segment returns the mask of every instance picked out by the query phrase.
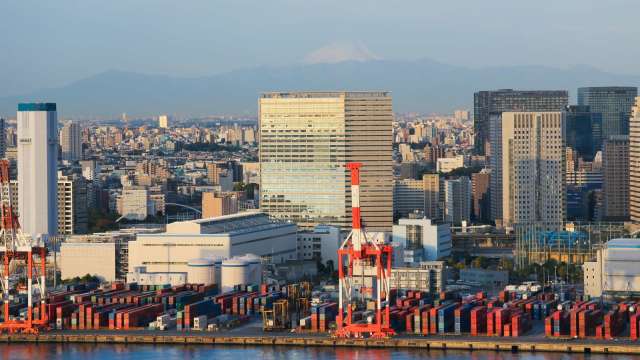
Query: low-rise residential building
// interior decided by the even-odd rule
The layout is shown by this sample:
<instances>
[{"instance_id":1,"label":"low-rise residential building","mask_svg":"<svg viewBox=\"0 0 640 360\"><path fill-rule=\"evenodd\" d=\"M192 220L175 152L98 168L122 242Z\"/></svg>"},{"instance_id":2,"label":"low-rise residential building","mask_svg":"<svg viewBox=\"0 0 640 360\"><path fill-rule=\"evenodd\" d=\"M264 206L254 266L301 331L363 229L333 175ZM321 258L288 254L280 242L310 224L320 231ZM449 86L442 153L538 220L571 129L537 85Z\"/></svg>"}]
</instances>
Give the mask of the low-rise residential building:
<instances>
[{"instance_id":1,"label":"low-rise residential building","mask_svg":"<svg viewBox=\"0 0 640 360\"><path fill-rule=\"evenodd\" d=\"M448 224L438 224L424 217L410 218L400 219L397 225L393 225L393 242L397 244L403 252L403 262L406 264L412 264L419 263L423 261L434 261L450 255L452 247L451 232Z\"/></svg>"},{"instance_id":2,"label":"low-rise residential building","mask_svg":"<svg viewBox=\"0 0 640 360\"><path fill-rule=\"evenodd\" d=\"M325 264L329 261L333 262L334 266L337 266L337 252L343 239L340 230L336 227L325 225L318 225L311 230L303 230L298 232L297 240L298 260L315 260L319 259Z\"/></svg>"},{"instance_id":3,"label":"low-rise residential building","mask_svg":"<svg viewBox=\"0 0 640 360\"><path fill-rule=\"evenodd\" d=\"M445 263L442 261L427 261L419 263L417 267L404 267L392 268L390 283L392 288L407 290L418 290L436 294L445 289L446 279L446 274Z\"/></svg>"}]
</instances>

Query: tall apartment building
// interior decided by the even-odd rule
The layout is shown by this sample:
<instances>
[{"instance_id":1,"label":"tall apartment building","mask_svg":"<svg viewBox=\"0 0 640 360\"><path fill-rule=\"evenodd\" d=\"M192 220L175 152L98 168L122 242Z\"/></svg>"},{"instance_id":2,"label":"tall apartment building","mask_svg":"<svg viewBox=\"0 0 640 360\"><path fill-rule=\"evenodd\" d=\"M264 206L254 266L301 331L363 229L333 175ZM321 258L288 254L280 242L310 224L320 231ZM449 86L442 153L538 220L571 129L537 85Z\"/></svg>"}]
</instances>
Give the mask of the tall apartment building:
<instances>
[{"instance_id":1,"label":"tall apartment building","mask_svg":"<svg viewBox=\"0 0 640 360\"><path fill-rule=\"evenodd\" d=\"M20 220L22 229L25 233L36 234L55 235L57 231L57 162L58 146L57 113L55 103L22 103L18 105L17 119L18 141L18 176Z\"/></svg>"},{"instance_id":2,"label":"tall apartment building","mask_svg":"<svg viewBox=\"0 0 640 360\"><path fill-rule=\"evenodd\" d=\"M162 129L168 129L169 127L169 116L167 115L162 115L158 116L158 127Z\"/></svg>"},{"instance_id":3,"label":"tall apartment building","mask_svg":"<svg viewBox=\"0 0 640 360\"><path fill-rule=\"evenodd\" d=\"M219 176L222 171L222 169L220 165L216 163L207 163L206 165L207 179L210 185L217 185L219 182Z\"/></svg>"},{"instance_id":4,"label":"tall apartment building","mask_svg":"<svg viewBox=\"0 0 640 360\"><path fill-rule=\"evenodd\" d=\"M88 231L88 219L87 186L86 182L82 176L64 176L59 173L58 182L58 235L86 234Z\"/></svg>"},{"instance_id":5,"label":"tall apartment building","mask_svg":"<svg viewBox=\"0 0 640 360\"><path fill-rule=\"evenodd\" d=\"M398 180L394 180L394 195L393 199L394 207L394 216L398 218L407 216L417 210L423 213L425 206L425 189L423 180L407 179L402 179Z\"/></svg>"},{"instance_id":6,"label":"tall apartment building","mask_svg":"<svg viewBox=\"0 0 640 360\"><path fill-rule=\"evenodd\" d=\"M629 173L630 177L629 190L629 208L631 221L635 223L640 223L640 97L636 97L635 102L630 120L629 151Z\"/></svg>"},{"instance_id":7,"label":"tall apartment building","mask_svg":"<svg viewBox=\"0 0 640 360\"><path fill-rule=\"evenodd\" d=\"M63 127L60 132L60 143L62 155L62 159L70 161L82 160L82 147L81 128L78 123L71 122L67 122Z\"/></svg>"},{"instance_id":8,"label":"tall apartment building","mask_svg":"<svg viewBox=\"0 0 640 360\"><path fill-rule=\"evenodd\" d=\"M392 116L392 101L389 92L294 92L290 93L264 93L259 101L261 209L272 217L295 221L302 227L311 227L323 223L346 229L350 226L351 209L350 180L345 164L349 162L362 162L360 202L364 224L368 229L378 231L390 231L393 219Z\"/></svg>"},{"instance_id":9,"label":"tall apartment building","mask_svg":"<svg viewBox=\"0 0 640 360\"><path fill-rule=\"evenodd\" d=\"M210 218L233 214L238 213L239 209L239 201L237 193L222 193L206 192L202 194L202 219Z\"/></svg>"},{"instance_id":10,"label":"tall apartment building","mask_svg":"<svg viewBox=\"0 0 640 360\"><path fill-rule=\"evenodd\" d=\"M423 174L423 183L425 195L424 198L425 199L424 212L425 217L434 221L442 221L443 217L443 190L444 182L440 178L439 174Z\"/></svg>"},{"instance_id":11,"label":"tall apartment building","mask_svg":"<svg viewBox=\"0 0 640 360\"><path fill-rule=\"evenodd\" d=\"M555 111L563 111L568 104L568 91L564 90L549 90L526 91L507 89L490 91L479 91L474 94L474 145L476 154L485 155L493 154L490 144L490 115L499 115L503 112L529 112L536 111L540 112Z\"/></svg>"},{"instance_id":12,"label":"tall apartment building","mask_svg":"<svg viewBox=\"0 0 640 360\"><path fill-rule=\"evenodd\" d=\"M561 225L565 218L566 208L565 173L566 175L564 139L565 117L564 112L504 112L502 116L501 174L502 178L502 221L504 226L508 227L518 224L539 222L545 227L554 229Z\"/></svg>"},{"instance_id":13,"label":"tall apartment building","mask_svg":"<svg viewBox=\"0 0 640 360\"><path fill-rule=\"evenodd\" d=\"M630 141L629 136L621 135L611 135L604 141L603 150L603 182L604 204L604 217L606 220L619 221L629 220L630 192Z\"/></svg>"},{"instance_id":14,"label":"tall apartment building","mask_svg":"<svg viewBox=\"0 0 640 360\"><path fill-rule=\"evenodd\" d=\"M455 179L449 179L444 181L444 217L445 221L454 225L461 224L463 221L470 222L471 216L471 195L472 189L471 182L468 177L464 176Z\"/></svg>"},{"instance_id":15,"label":"tall apartment building","mask_svg":"<svg viewBox=\"0 0 640 360\"><path fill-rule=\"evenodd\" d=\"M609 136L616 135L629 135L629 119L635 98L638 94L637 87L583 87L578 89L578 105L586 105L590 107L591 112L602 113L602 137L605 141Z\"/></svg>"},{"instance_id":16,"label":"tall apartment building","mask_svg":"<svg viewBox=\"0 0 640 360\"><path fill-rule=\"evenodd\" d=\"M472 184L472 190L473 214L476 221L487 222L490 220L490 181L491 175L489 169L484 169L479 172L472 174L471 180Z\"/></svg>"},{"instance_id":17,"label":"tall apartment building","mask_svg":"<svg viewBox=\"0 0 640 360\"><path fill-rule=\"evenodd\" d=\"M142 221L146 219L148 215L155 215L156 212L154 207L155 203L150 200L149 191L146 187L140 186L128 186L123 189L121 196L119 199L118 208L120 215L130 220L135 220Z\"/></svg>"}]
</instances>

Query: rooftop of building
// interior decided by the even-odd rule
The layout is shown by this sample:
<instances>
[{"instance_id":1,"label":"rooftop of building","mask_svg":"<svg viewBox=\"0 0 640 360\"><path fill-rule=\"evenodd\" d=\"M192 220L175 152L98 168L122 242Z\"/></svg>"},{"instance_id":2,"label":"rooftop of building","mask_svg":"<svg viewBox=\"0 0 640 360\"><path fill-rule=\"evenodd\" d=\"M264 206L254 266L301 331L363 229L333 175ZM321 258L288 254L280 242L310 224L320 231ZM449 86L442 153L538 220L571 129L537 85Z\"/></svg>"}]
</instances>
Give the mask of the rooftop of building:
<instances>
[{"instance_id":1,"label":"rooftop of building","mask_svg":"<svg viewBox=\"0 0 640 360\"><path fill-rule=\"evenodd\" d=\"M19 103L18 106L18 111L56 111L56 103Z\"/></svg>"},{"instance_id":2,"label":"rooftop of building","mask_svg":"<svg viewBox=\"0 0 640 360\"><path fill-rule=\"evenodd\" d=\"M606 243L606 247L609 248L615 248L636 249L640 249L640 239L634 238L617 238L611 240Z\"/></svg>"},{"instance_id":3,"label":"rooftop of building","mask_svg":"<svg viewBox=\"0 0 640 360\"><path fill-rule=\"evenodd\" d=\"M491 93L510 94L515 95L519 94L534 95L546 95L554 93L557 94L564 94L568 95L568 90L527 90L505 89L496 89L494 90L485 90L476 92L476 94L483 93Z\"/></svg>"},{"instance_id":4,"label":"rooftop of building","mask_svg":"<svg viewBox=\"0 0 640 360\"><path fill-rule=\"evenodd\" d=\"M210 218L176 222L167 225L167 231L161 235L167 236L179 234L219 235L223 234L234 235L244 234L285 227L297 226L292 223L281 222L270 219L267 214L263 213L258 210L248 210L243 212L234 214Z\"/></svg>"},{"instance_id":5,"label":"rooftop of building","mask_svg":"<svg viewBox=\"0 0 640 360\"><path fill-rule=\"evenodd\" d=\"M390 92L386 91L303 91L299 92L266 92L261 94L261 98L330 98L353 97L385 97L390 96Z\"/></svg>"},{"instance_id":6,"label":"rooftop of building","mask_svg":"<svg viewBox=\"0 0 640 360\"><path fill-rule=\"evenodd\" d=\"M588 87L580 87L579 86L578 91L618 91L622 90L627 91L637 91L638 88L633 86L590 86Z\"/></svg>"}]
</instances>

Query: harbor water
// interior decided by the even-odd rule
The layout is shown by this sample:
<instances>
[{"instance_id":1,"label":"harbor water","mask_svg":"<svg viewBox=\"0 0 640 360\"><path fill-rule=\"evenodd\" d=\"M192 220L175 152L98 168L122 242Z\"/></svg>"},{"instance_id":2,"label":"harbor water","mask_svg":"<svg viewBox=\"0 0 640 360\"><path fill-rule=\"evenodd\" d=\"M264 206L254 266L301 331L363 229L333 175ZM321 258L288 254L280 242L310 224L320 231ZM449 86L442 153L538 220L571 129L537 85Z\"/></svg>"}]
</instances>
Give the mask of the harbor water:
<instances>
[{"instance_id":1,"label":"harbor water","mask_svg":"<svg viewBox=\"0 0 640 360\"><path fill-rule=\"evenodd\" d=\"M508 353L510 352L431 350L342 348L261 346L242 346L158 345L92 344L33 344L18 343L0 345L0 360L68 359L77 360L84 359L107 360L115 359L138 360L172 360L213 359L220 360L297 359L326 360L331 359L392 360L426 359L443 360L509 360L610 360L613 356L590 354L536 353ZM637 357L615 355L615 360L626 360L637 359Z\"/></svg>"}]
</instances>

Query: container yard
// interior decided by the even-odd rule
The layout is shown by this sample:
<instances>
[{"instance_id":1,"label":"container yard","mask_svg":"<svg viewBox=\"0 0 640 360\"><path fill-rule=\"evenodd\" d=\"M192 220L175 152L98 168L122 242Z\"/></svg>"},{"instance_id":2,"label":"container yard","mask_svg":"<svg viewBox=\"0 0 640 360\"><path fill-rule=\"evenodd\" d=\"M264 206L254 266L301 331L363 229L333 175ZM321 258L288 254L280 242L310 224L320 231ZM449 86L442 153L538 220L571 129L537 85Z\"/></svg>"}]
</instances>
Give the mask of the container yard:
<instances>
[{"instance_id":1,"label":"container yard","mask_svg":"<svg viewBox=\"0 0 640 360\"><path fill-rule=\"evenodd\" d=\"M312 289L310 283L299 283L280 286L263 284L239 287L219 295L216 285L157 286L117 283L104 286L75 285L49 292L44 307L33 307L33 318L40 318L39 312L44 309L48 330L77 331L143 331L210 332L235 330L241 334L244 327L274 333L296 333L335 336L338 311L335 290ZM474 295L461 296L455 292L442 292L435 295L419 291L391 291L390 322L388 326L401 336L458 336L488 338L519 338L529 336L551 339L639 340L640 314L636 312L640 303L634 301L614 302L588 301L572 292L556 293L541 288L535 292L502 291L496 297L488 297L482 291ZM375 322L374 303L365 309L354 308L352 316L356 324L365 324ZM20 320L27 317L26 308L11 305L8 318Z\"/></svg>"},{"instance_id":2,"label":"container yard","mask_svg":"<svg viewBox=\"0 0 640 360\"><path fill-rule=\"evenodd\" d=\"M448 290L434 295L427 292L391 289L388 326L398 335L385 339L361 337L346 339L337 336L338 305L336 286L314 287L308 282L284 285L258 285L238 286L221 294L215 285L188 284L180 286L158 286L118 283L103 285L68 285L48 293L43 307L34 307L32 317L39 318L44 308L44 318L48 319L47 327L37 335L11 334L1 337L5 341L81 341L89 336L93 341L116 342L138 342L255 343L274 344L278 341L288 341L292 344L368 346L404 346L408 344L436 348L458 342L480 349L485 344L499 350L510 346L525 351L531 343L540 351L576 351L580 349L597 352L597 346L616 344L618 351L606 346L606 352L640 353L639 332L640 323L639 302L632 301L612 302L585 299L573 290L560 292L538 286L529 286L526 291L502 291L492 298L482 291L469 296ZM355 324L370 324L376 320L375 303L369 303L363 308L354 305L352 315ZM26 308L19 306L10 306L9 319L20 320L27 317Z\"/></svg>"}]
</instances>

